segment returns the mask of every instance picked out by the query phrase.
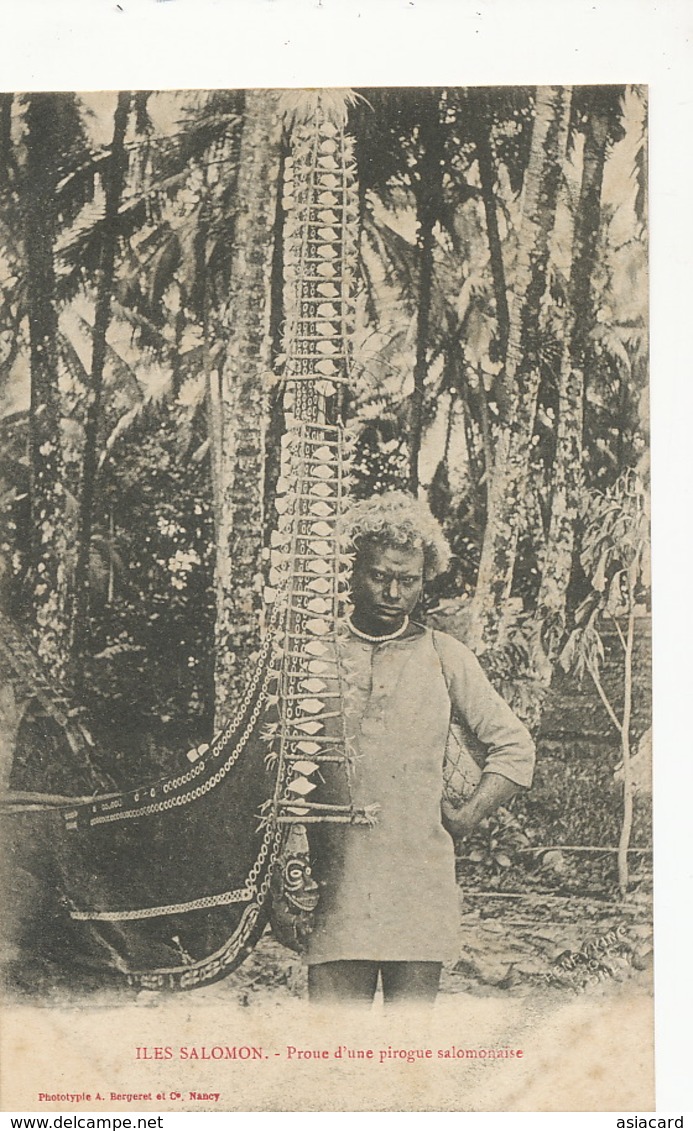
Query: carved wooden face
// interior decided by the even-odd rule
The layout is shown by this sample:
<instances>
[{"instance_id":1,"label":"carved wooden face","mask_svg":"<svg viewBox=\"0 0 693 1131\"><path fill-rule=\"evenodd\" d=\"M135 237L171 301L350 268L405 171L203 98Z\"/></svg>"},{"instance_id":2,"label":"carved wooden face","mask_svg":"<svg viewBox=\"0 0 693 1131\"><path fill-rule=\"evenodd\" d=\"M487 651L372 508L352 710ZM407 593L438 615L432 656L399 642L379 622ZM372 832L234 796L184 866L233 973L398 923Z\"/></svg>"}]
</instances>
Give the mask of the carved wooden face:
<instances>
[{"instance_id":1,"label":"carved wooden face","mask_svg":"<svg viewBox=\"0 0 693 1131\"><path fill-rule=\"evenodd\" d=\"M281 859L282 892L290 909L300 912L313 912L319 902L319 888L312 876L307 835L304 826L294 825L290 829Z\"/></svg>"}]
</instances>

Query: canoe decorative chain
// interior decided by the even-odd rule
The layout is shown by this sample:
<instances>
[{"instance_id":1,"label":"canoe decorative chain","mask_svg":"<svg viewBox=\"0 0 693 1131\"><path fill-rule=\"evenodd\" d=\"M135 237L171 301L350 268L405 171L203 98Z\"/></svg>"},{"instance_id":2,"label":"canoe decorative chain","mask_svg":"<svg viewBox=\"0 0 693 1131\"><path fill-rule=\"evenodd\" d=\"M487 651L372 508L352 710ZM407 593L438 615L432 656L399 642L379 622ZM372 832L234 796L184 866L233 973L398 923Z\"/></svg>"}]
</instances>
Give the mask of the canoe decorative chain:
<instances>
[{"instance_id":1,"label":"canoe decorative chain","mask_svg":"<svg viewBox=\"0 0 693 1131\"><path fill-rule=\"evenodd\" d=\"M272 904L292 943L309 927L318 887L310 879L310 833L321 822L373 823L376 811L353 808L349 786L351 753L342 706L345 691L339 644L341 611L348 587L349 555L344 552L341 521L348 494L350 441L339 418L344 386L349 381L349 345L353 324L356 261L355 236L357 201L352 146L341 125L325 119L294 126L284 185L284 408L286 423L276 495L277 525L271 537L265 634L255 669L233 718L211 742L188 753L189 765L168 779L42 813L55 854L60 891L79 938L76 947L92 967L95 961L125 975L131 984L145 988L192 988L227 974L247 956L263 932Z\"/></svg>"}]
</instances>

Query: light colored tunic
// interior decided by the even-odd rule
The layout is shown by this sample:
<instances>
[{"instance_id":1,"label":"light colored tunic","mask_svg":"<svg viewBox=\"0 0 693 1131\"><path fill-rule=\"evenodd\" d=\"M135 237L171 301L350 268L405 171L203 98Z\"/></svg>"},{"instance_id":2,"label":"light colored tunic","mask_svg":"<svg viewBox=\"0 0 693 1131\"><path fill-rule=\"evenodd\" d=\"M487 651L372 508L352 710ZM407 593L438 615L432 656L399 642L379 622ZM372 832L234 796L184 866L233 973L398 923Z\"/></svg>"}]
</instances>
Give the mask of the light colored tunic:
<instances>
[{"instance_id":1,"label":"light colored tunic","mask_svg":"<svg viewBox=\"0 0 693 1131\"><path fill-rule=\"evenodd\" d=\"M459 913L452 838L442 827L440 810L445 749L452 717L460 717L488 750L483 772L496 772L523 786L531 785L534 751L530 734L492 688L471 651L449 635L421 628L418 634L375 645L350 635L340 647L350 690L345 706L348 735L353 736L356 758L352 784L353 801L358 806L381 805L375 827L333 825L323 827L320 857L327 862L322 893L307 951L309 965L336 960L409 961L445 961L457 953Z\"/></svg>"}]
</instances>

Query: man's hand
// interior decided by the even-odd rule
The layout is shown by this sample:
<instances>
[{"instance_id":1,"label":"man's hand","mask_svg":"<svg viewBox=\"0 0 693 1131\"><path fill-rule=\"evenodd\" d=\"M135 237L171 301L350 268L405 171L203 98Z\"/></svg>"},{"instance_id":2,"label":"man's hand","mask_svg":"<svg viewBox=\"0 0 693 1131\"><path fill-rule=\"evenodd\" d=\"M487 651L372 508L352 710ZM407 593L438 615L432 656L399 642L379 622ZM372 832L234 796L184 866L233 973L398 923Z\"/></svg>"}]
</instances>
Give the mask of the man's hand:
<instances>
[{"instance_id":1,"label":"man's hand","mask_svg":"<svg viewBox=\"0 0 693 1131\"><path fill-rule=\"evenodd\" d=\"M442 823L447 832L455 839L462 839L471 833L478 824L480 819L476 814L474 806L467 802L459 806L455 806L443 798L441 803Z\"/></svg>"},{"instance_id":2,"label":"man's hand","mask_svg":"<svg viewBox=\"0 0 693 1131\"><path fill-rule=\"evenodd\" d=\"M479 784L470 798L459 806L455 806L445 799L441 801L442 825L454 839L462 839L470 834L482 820L491 815L499 806L507 803L518 790L518 786L507 778L492 772L482 774Z\"/></svg>"}]
</instances>

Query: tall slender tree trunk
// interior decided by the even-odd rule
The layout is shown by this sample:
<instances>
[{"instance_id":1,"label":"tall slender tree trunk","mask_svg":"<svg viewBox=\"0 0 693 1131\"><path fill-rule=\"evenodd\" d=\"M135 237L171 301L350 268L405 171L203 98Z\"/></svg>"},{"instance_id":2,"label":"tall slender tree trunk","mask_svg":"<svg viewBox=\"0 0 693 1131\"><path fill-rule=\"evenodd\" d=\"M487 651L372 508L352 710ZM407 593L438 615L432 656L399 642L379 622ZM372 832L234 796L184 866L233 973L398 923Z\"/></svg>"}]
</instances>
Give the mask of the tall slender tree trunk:
<instances>
[{"instance_id":1,"label":"tall slender tree trunk","mask_svg":"<svg viewBox=\"0 0 693 1131\"><path fill-rule=\"evenodd\" d=\"M104 370L115 276L115 261L118 237L118 217L127 167L127 157L124 144L131 98L130 92L119 92L116 105L110 154L104 177L105 209L103 221L95 307L91 369L85 417L85 432L74 588L75 594L72 624L75 683L79 691L83 677L88 625L89 599L89 568L95 487L98 459L98 431L100 421Z\"/></svg>"},{"instance_id":2,"label":"tall slender tree trunk","mask_svg":"<svg viewBox=\"0 0 693 1131\"><path fill-rule=\"evenodd\" d=\"M275 509L276 486L280 473L281 440L286 428L283 389L278 383L271 389L268 417L264 483L264 545L268 544L274 521ZM271 276L270 307L270 359L272 366L283 351L283 322L284 261L283 250L284 211L280 194L277 193L275 211ZM279 184L283 184L285 164L288 153L286 142L281 146L278 173Z\"/></svg>"},{"instance_id":3,"label":"tall slender tree trunk","mask_svg":"<svg viewBox=\"0 0 693 1131\"><path fill-rule=\"evenodd\" d=\"M0 93L0 208L2 212L2 229L3 251L7 264L6 271L20 279L25 274L20 243L22 225L19 212L21 201L18 195L18 165L12 133L13 108L15 97L12 93ZM0 353L4 372L9 373L24 346L17 322L24 316L20 305L8 302L9 294L6 283L3 288L4 294L3 344ZM14 308L14 317L8 308ZM12 331L8 336L7 331Z\"/></svg>"},{"instance_id":4,"label":"tall slender tree trunk","mask_svg":"<svg viewBox=\"0 0 693 1131\"><path fill-rule=\"evenodd\" d=\"M477 379L476 388L472 386L469 375L469 367L459 340L449 346L448 355L450 362L454 367L455 379L454 388L458 394L462 412L469 480L478 507L486 508L486 492L492 456L492 446L486 393L480 375Z\"/></svg>"},{"instance_id":5,"label":"tall slender tree trunk","mask_svg":"<svg viewBox=\"0 0 693 1131\"><path fill-rule=\"evenodd\" d=\"M617 858L618 866L619 889L622 896L626 894L629 880L628 853L631 838L634 810L633 780L630 738L630 728L632 712L634 631L635 621L632 595L635 584L634 570L631 582L631 598L628 616L626 640L624 652L624 701L621 725L621 754L623 766L623 816L620 833Z\"/></svg>"},{"instance_id":6,"label":"tall slender tree trunk","mask_svg":"<svg viewBox=\"0 0 693 1131\"><path fill-rule=\"evenodd\" d=\"M9 184L10 176L10 167L12 159L12 139L11 135L13 94L2 92L0 96L0 192L4 191Z\"/></svg>"},{"instance_id":7,"label":"tall slender tree trunk","mask_svg":"<svg viewBox=\"0 0 693 1131\"><path fill-rule=\"evenodd\" d=\"M240 148L227 322L229 333L228 347L219 380L218 423L221 430L218 475L215 487L216 541L215 712L217 724L222 721L242 689L248 658L257 645L261 596L261 554L263 539L264 450L268 411L267 376L271 367L270 334L271 273L280 147L280 128L276 94L272 92L247 92Z\"/></svg>"},{"instance_id":8,"label":"tall slender tree trunk","mask_svg":"<svg viewBox=\"0 0 693 1131\"><path fill-rule=\"evenodd\" d=\"M70 646L70 604L71 548L66 513L66 495L63 483L63 462L60 443L60 403L58 385L57 320L53 250L56 220L56 190L59 174L59 155L56 122L58 116L55 101L60 95L38 93L28 96L26 111L26 164L23 191L23 222L29 316L31 389L29 435L31 511L31 537L29 583L32 631L39 655L56 681L65 681L69 672Z\"/></svg>"},{"instance_id":9,"label":"tall slender tree trunk","mask_svg":"<svg viewBox=\"0 0 693 1131\"><path fill-rule=\"evenodd\" d=\"M440 120L437 95L422 123L422 142L424 150L420 166L420 179L416 189L419 261L416 357L414 371L414 385L409 408L409 488L414 495L419 491L419 462L423 431L424 384L428 369L428 352L430 344L430 320L434 265L435 225L440 216L442 192L444 139Z\"/></svg>"},{"instance_id":10,"label":"tall slender tree trunk","mask_svg":"<svg viewBox=\"0 0 693 1131\"><path fill-rule=\"evenodd\" d=\"M488 511L477 585L470 612L470 642L474 647L493 646L501 632L503 613L512 585L523 496L527 481L530 450L540 378L541 352L540 326L542 301L546 291L551 239L566 147L571 91L564 87L538 87L529 162L525 176L519 253L514 280L505 371L502 383L503 394L509 409L498 435L493 469L488 492Z\"/></svg>"},{"instance_id":11,"label":"tall slender tree trunk","mask_svg":"<svg viewBox=\"0 0 693 1131\"><path fill-rule=\"evenodd\" d=\"M481 90L469 104L471 111L471 123L478 163L481 192L485 215L489 256L495 301L498 343L498 356L502 359L506 357L509 329L509 314L505 273L501 240L499 231L495 187L497 175L491 137L492 121L486 93Z\"/></svg>"},{"instance_id":12,"label":"tall slender tree trunk","mask_svg":"<svg viewBox=\"0 0 693 1131\"><path fill-rule=\"evenodd\" d=\"M585 372L592 326L591 282L596 262L600 223L600 203L604 169L610 134L610 116L604 103L591 106L586 123L580 198L574 224L571 268L560 371L556 450L552 475L551 505L548 536L537 605L537 620L544 625L544 642L550 659L563 634L567 591L571 575L576 525L583 474L583 415Z\"/></svg>"}]
</instances>

